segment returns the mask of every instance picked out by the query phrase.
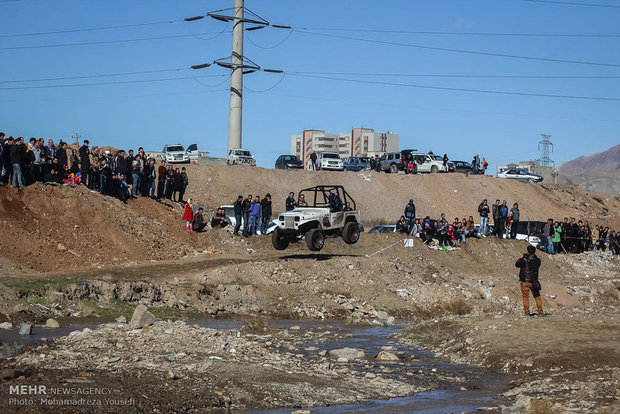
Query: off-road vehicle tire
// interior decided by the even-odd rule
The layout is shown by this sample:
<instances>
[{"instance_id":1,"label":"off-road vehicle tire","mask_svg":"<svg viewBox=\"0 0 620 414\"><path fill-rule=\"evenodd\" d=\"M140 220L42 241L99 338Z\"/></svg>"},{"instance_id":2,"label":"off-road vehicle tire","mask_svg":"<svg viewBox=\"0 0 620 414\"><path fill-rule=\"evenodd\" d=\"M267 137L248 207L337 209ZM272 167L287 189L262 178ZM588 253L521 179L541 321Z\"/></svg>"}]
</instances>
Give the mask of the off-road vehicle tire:
<instances>
[{"instance_id":1,"label":"off-road vehicle tire","mask_svg":"<svg viewBox=\"0 0 620 414\"><path fill-rule=\"evenodd\" d=\"M346 244L354 244L358 241L360 236L360 232L359 225L354 222L349 222L345 224L345 225L342 231L342 237Z\"/></svg>"},{"instance_id":2,"label":"off-road vehicle tire","mask_svg":"<svg viewBox=\"0 0 620 414\"><path fill-rule=\"evenodd\" d=\"M438 173L438 167L435 165L434 164L431 168L431 173Z\"/></svg>"},{"instance_id":3,"label":"off-road vehicle tire","mask_svg":"<svg viewBox=\"0 0 620 414\"><path fill-rule=\"evenodd\" d=\"M398 166L395 164L391 164L389 170L390 173L394 174L398 173Z\"/></svg>"},{"instance_id":4,"label":"off-road vehicle tire","mask_svg":"<svg viewBox=\"0 0 620 414\"><path fill-rule=\"evenodd\" d=\"M272 235L272 243L273 247L277 250L284 250L288 247L289 243L289 238L282 233L279 228L276 227L273 232Z\"/></svg>"},{"instance_id":5,"label":"off-road vehicle tire","mask_svg":"<svg viewBox=\"0 0 620 414\"><path fill-rule=\"evenodd\" d=\"M323 234L320 229L315 228L308 231L305 236L306 242L309 250L314 251L319 251L324 247L325 238Z\"/></svg>"}]
</instances>

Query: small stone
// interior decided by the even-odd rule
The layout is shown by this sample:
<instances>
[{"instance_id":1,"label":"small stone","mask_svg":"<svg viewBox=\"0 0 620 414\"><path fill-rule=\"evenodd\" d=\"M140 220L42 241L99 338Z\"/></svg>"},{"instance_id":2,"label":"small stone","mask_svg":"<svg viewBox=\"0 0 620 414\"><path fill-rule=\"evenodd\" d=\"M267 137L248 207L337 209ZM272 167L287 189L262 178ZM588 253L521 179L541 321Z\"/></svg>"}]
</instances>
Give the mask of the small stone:
<instances>
[{"instance_id":1,"label":"small stone","mask_svg":"<svg viewBox=\"0 0 620 414\"><path fill-rule=\"evenodd\" d=\"M297 331L301 329L299 326L295 325L296 326L292 326L288 329L292 330Z\"/></svg>"},{"instance_id":2,"label":"small stone","mask_svg":"<svg viewBox=\"0 0 620 414\"><path fill-rule=\"evenodd\" d=\"M491 280L492 281L490 281L486 284L490 287L494 287L495 286L495 282Z\"/></svg>"},{"instance_id":3,"label":"small stone","mask_svg":"<svg viewBox=\"0 0 620 414\"><path fill-rule=\"evenodd\" d=\"M57 250L61 252L63 252L67 250L67 249L63 244L59 243L57 245Z\"/></svg>"},{"instance_id":4,"label":"small stone","mask_svg":"<svg viewBox=\"0 0 620 414\"><path fill-rule=\"evenodd\" d=\"M361 349L345 347L346 348L337 349L329 351L329 356L336 358L344 358L349 360L353 360L363 358L365 355L364 351Z\"/></svg>"},{"instance_id":5,"label":"small stone","mask_svg":"<svg viewBox=\"0 0 620 414\"><path fill-rule=\"evenodd\" d=\"M347 363L348 361L348 359L343 357L339 357L338 359L337 357L337 362L342 363Z\"/></svg>"},{"instance_id":6,"label":"small stone","mask_svg":"<svg viewBox=\"0 0 620 414\"><path fill-rule=\"evenodd\" d=\"M127 320L125 316L123 315L122 315L115 319L116 321L116 322L125 324L126 322L127 324Z\"/></svg>"},{"instance_id":7,"label":"small stone","mask_svg":"<svg viewBox=\"0 0 620 414\"><path fill-rule=\"evenodd\" d=\"M48 328L59 328L60 326L58 321L52 318L50 318L46 320L46 322L45 326Z\"/></svg>"},{"instance_id":8,"label":"small stone","mask_svg":"<svg viewBox=\"0 0 620 414\"><path fill-rule=\"evenodd\" d=\"M179 378L177 374L175 374L172 370L168 370L166 375L168 379L175 380L177 380Z\"/></svg>"},{"instance_id":9,"label":"small stone","mask_svg":"<svg viewBox=\"0 0 620 414\"><path fill-rule=\"evenodd\" d=\"M309 410L294 410L296 411L292 411L291 414L311 414L311 411Z\"/></svg>"},{"instance_id":10,"label":"small stone","mask_svg":"<svg viewBox=\"0 0 620 414\"><path fill-rule=\"evenodd\" d=\"M387 320L389 316L387 312L383 311L377 311L376 318L383 321Z\"/></svg>"},{"instance_id":11,"label":"small stone","mask_svg":"<svg viewBox=\"0 0 620 414\"><path fill-rule=\"evenodd\" d=\"M400 359L396 355L390 352L386 351L382 351L377 355L376 359L380 361L397 361Z\"/></svg>"},{"instance_id":12,"label":"small stone","mask_svg":"<svg viewBox=\"0 0 620 414\"><path fill-rule=\"evenodd\" d=\"M24 322L22 322L20 326L19 335L31 335L32 333L32 325L28 323Z\"/></svg>"}]
</instances>

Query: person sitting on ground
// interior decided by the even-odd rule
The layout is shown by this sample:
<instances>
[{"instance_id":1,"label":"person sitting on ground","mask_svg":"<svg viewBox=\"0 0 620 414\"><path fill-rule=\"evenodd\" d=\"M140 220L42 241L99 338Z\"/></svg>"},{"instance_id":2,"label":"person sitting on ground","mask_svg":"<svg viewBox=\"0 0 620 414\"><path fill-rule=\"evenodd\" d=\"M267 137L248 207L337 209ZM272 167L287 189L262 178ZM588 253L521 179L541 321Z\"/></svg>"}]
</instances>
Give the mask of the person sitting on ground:
<instances>
[{"instance_id":1,"label":"person sitting on ground","mask_svg":"<svg viewBox=\"0 0 620 414\"><path fill-rule=\"evenodd\" d=\"M396 232L401 233L408 233L408 224L406 220L404 215L401 215L400 218L396 224Z\"/></svg>"},{"instance_id":2,"label":"person sitting on ground","mask_svg":"<svg viewBox=\"0 0 620 414\"><path fill-rule=\"evenodd\" d=\"M465 236L468 237L478 237L477 233L476 232L475 224L473 218L473 216L469 216L469 218L466 223L465 228Z\"/></svg>"},{"instance_id":3,"label":"person sitting on ground","mask_svg":"<svg viewBox=\"0 0 620 414\"><path fill-rule=\"evenodd\" d=\"M415 219L414 223L411 227L411 229L409 233L412 237L415 237L420 238L423 231L423 229L419 219Z\"/></svg>"},{"instance_id":4,"label":"person sitting on ground","mask_svg":"<svg viewBox=\"0 0 620 414\"><path fill-rule=\"evenodd\" d=\"M122 202L126 204L127 202L126 200L131 196L130 194L131 186L128 185L125 180L125 176L122 172L120 174L113 176L112 184L112 188L115 194Z\"/></svg>"},{"instance_id":5,"label":"person sitting on ground","mask_svg":"<svg viewBox=\"0 0 620 414\"><path fill-rule=\"evenodd\" d=\"M194 219L192 226L193 231L196 232L202 232L206 226L208 222L204 220L203 207L199 208L197 213L195 214Z\"/></svg>"},{"instance_id":6,"label":"person sitting on ground","mask_svg":"<svg viewBox=\"0 0 620 414\"><path fill-rule=\"evenodd\" d=\"M424 219L423 229L423 233L421 233L420 237L426 244L430 243L435 236L437 232L436 226L430 218L431 217L427 216Z\"/></svg>"},{"instance_id":7,"label":"person sitting on ground","mask_svg":"<svg viewBox=\"0 0 620 414\"><path fill-rule=\"evenodd\" d=\"M211 221L211 227L214 228L223 228L227 226L228 222L226 218L225 210L220 208L221 209L217 209L215 214Z\"/></svg>"},{"instance_id":8,"label":"person sitting on ground","mask_svg":"<svg viewBox=\"0 0 620 414\"><path fill-rule=\"evenodd\" d=\"M308 205L305 199L305 195L303 194L302 193L299 197L299 202L297 204L298 207L307 207Z\"/></svg>"},{"instance_id":9,"label":"person sitting on ground","mask_svg":"<svg viewBox=\"0 0 620 414\"><path fill-rule=\"evenodd\" d=\"M58 171L55 167L51 167L47 174L45 175L44 179L44 183L49 184L55 185L57 184L61 184L62 180L61 176Z\"/></svg>"}]
</instances>

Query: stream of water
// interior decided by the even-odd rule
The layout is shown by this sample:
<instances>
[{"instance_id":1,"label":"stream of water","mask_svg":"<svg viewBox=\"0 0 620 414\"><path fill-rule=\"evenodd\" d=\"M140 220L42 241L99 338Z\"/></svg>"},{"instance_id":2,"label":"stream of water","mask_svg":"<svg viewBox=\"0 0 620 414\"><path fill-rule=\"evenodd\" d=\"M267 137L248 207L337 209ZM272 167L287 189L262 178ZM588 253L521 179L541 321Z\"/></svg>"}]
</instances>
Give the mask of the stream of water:
<instances>
[{"instance_id":1,"label":"stream of water","mask_svg":"<svg viewBox=\"0 0 620 414\"><path fill-rule=\"evenodd\" d=\"M368 356L376 355L386 346L392 347L391 352L416 358L403 358L399 363L374 361L370 369L364 361L352 362L352 369L375 373L383 376L406 377L409 382L416 383L416 372L435 373L439 379L444 376L463 378L461 382L447 381L439 381L439 389L399 398L373 400L357 404L312 408L312 413L330 414L339 413L452 413L473 412L482 407L496 407L503 402L496 397L508 388L508 381L504 376L492 375L474 367L452 364L439 360L429 352L400 345L392 336L405 325L398 325L383 327L363 327L346 325L343 321L319 321L280 320L268 322L275 327L285 329L295 325L300 327L299 333L311 331L318 333L331 332L327 339L316 343L310 342L304 345L305 348L313 347L319 350L329 350L347 347L363 349ZM18 329L0 330L0 358L13 354L25 346L33 346L40 342L43 337L49 340L66 335L73 330L86 328L95 329L99 323L92 320L82 322L78 320L56 329L34 327L32 335L24 336L18 335ZM214 329L240 329L243 323L235 319L223 320L195 320L188 323ZM286 409L249 411L253 414L288 414L294 410ZM392 368L384 371L380 370L382 365ZM299 350L304 353L311 357L309 351Z\"/></svg>"}]
</instances>

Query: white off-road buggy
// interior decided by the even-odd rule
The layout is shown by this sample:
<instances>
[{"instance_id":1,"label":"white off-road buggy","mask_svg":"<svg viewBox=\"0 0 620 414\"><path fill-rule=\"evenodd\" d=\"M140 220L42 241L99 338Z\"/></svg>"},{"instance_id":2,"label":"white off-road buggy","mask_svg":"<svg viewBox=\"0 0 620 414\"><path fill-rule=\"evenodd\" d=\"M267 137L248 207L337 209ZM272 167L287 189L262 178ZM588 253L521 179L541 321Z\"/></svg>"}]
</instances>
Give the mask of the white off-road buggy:
<instances>
[{"instance_id":1,"label":"white off-road buggy","mask_svg":"<svg viewBox=\"0 0 620 414\"><path fill-rule=\"evenodd\" d=\"M342 237L346 244L355 244L360 238L360 211L356 209L356 203L345 190L343 186L333 185L323 185L301 190L298 195L298 202L303 193L308 206L298 206L293 210L282 213L274 221L277 225L272 234L272 244L276 250L285 250L291 242L295 242L305 237L306 244L311 251L319 251L323 248L326 237Z\"/></svg>"}]
</instances>

